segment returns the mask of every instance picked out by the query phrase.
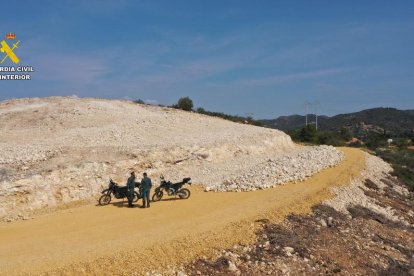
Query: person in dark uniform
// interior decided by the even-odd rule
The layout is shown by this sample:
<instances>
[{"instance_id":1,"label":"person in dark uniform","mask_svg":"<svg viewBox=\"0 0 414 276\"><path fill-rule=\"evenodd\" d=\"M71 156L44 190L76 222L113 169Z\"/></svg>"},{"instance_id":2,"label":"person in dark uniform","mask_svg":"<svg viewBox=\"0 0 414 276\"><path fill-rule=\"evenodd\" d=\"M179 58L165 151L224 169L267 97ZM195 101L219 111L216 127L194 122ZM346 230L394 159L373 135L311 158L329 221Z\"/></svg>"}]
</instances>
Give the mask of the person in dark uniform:
<instances>
[{"instance_id":1,"label":"person in dark uniform","mask_svg":"<svg viewBox=\"0 0 414 276\"><path fill-rule=\"evenodd\" d=\"M148 176L147 178L147 173L143 173L143 177L141 181L141 195L143 199L143 206L142 204L141 208L149 208L150 206L150 192L152 185L151 179Z\"/></svg>"},{"instance_id":2,"label":"person in dark uniform","mask_svg":"<svg viewBox=\"0 0 414 276\"><path fill-rule=\"evenodd\" d=\"M131 208L133 207L134 192L135 184L135 172L133 171L132 170L131 175L128 179L127 183L128 195L128 207Z\"/></svg>"}]
</instances>

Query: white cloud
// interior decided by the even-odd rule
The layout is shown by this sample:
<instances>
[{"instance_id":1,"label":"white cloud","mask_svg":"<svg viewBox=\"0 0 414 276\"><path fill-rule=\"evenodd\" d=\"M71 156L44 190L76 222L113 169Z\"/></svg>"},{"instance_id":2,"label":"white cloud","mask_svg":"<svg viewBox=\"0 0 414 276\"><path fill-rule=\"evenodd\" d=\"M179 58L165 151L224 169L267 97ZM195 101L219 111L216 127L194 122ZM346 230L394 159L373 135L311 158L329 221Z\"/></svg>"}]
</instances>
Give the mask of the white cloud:
<instances>
[{"instance_id":1,"label":"white cloud","mask_svg":"<svg viewBox=\"0 0 414 276\"><path fill-rule=\"evenodd\" d=\"M237 82L238 85L262 86L270 85L282 82L289 82L322 77L330 75L340 74L346 70L342 68L337 68L335 69L329 69L317 70L305 72L292 73L290 74L274 75L266 77L262 77L245 79L238 81Z\"/></svg>"},{"instance_id":2,"label":"white cloud","mask_svg":"<svg viewBox=\"0 0 414 276\"><path fill-rule=\"evenodd\" d=\"M148 99L143 101L147 104L153 105L157 105L160 103L156 100L152 99Z\"/></svg>"}]
</instances>

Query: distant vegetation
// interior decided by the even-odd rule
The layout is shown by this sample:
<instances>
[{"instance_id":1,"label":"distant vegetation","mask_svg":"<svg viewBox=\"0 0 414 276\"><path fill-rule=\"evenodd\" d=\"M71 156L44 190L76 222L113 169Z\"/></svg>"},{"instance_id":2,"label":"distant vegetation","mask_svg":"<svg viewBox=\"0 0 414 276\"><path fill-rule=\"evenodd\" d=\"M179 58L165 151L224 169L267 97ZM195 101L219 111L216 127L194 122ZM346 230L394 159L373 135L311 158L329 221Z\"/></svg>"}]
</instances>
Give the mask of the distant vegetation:
<instances>
[{"instance_id":1,"label":"distant vegetation","mask_svg":"<svg viewBox=\"0 0 414 276\"><path fill-rule=\"evenodd\" d=\"M391 164L394 169L394 174L409 187L410 190L414 191L414 148L408 148L413 147L414 135L414 110L399 110L392 108L376 108L348 114L340 114L332 117L324 116L318 116L318 131L314 123L310 123L306 126L304 126L305 117L299 115L283 116L273 120L255 120L251 117L245 117L237 115L231 115L220 112L216 112L208 111L201 107L193 110L193 101L188 97L183 97L178 100L177 104L170 107L221 118L235 122L279 129L288 133L295 142L300 142L308 144L359 147L367 149ZM308 115L308 122L315 122L315 115ZM145 104L143 100L137 99L135 103Z\"/></svg>"},{"instance_id":2,"label":"distant vegetation","mask_svg":"<svg viewBox=\"0 0 414 276\"><path fill-rule=\"evenodd\" d=\"M304 127L305 116L298 115L284 116L271 120L261 120L264 126L283 130L290 134L294 141L312 144L324 144L336 146L346 146L366 148L391 164L394 169L394 174L410 188L410 190L414 190L414 150L408 147L413 144L414 138L414 110L400 110L393 108L375 108L353 113L345 114L340 114L332 117L324 116L318 116L318 130L316 130L315 124L311 123ZM308 114L308 122L315 122L315 115Z\"/></svg>"},{"instance_id":3,"label":"distant vegetation","mask_svg":"<svg viewBox=\"0 0 414 276\"><path fill-rule=\"evenodd\" d=\"M262 126L262 123L256 120L255 120L251 117L245 117L237 115L231 115L220 112L216 112L208 111L201 107L200 107L195 110L193 110L193 101L188 97L183 97L185 98L180 98L176 104L172 106L171 107L184 110L187 111L191 111L210 116L218 117L221 118L235 122L255 125L258 126Z\"/></svg>"},{"instance_id":4,"label":"distant vegetation","mask_svg":"<svg viewBox=\"0 0 414 276\"><path fill-rule=\"evenodd\" d=\"M318 129L321 131L336 131L344 127L350 131L355 138L364 139L373 132L389 134L394 137L409 137L413 134L414 126L414 110L400 110L393 108L374 108L372 109L364 110L359 112L344 114L340 114L332 117L324 116L318 116ZM264 126L279 129L285 131L297 130L303 127L305 123L305 116L297 115L293 115L289 116L283 116L270 120L261 120ZM315 122L315 114L308 114L308 122Z\"/></svg>"},{"instance_id":5,"label":"distant vegetation","mask_svg":"<svg viewBox=\"0 0 414 276\"><path fill-rule=\"evenodd\" d=\"M383 159L391 164L394 170L394 174L403 182L408 186L411 191L414 191L414 150L408 149L405 147L392 147L390 148L379 148L375 150L376 154Z\"/></svg>"},{"instance_id":6,"label":"distant vegetation","mask_svg":"<svg viewBox=\"0 0 414 276\"><path fill-rule=\"evenodd\" d=\"M215 112L207 111L202 108L197 108L196 112L202 114L210 116L218 117L235 122L242 123L250 124L258 126L262 126L261 122L258 121L253 119L252 117L246 117L235 115L231 115L219 112Z\"/></svg>"},{"instance_id":7,"label":"distant vegetation","mask_svg":"<svg viewBox=\"0 0 414 276\"><path fill-rule=\"evenodd\" d=\"M136 99L138 100L134 100L133 102L139 104L145 104L145 102L141 99Z\"/></svg>"},{"instance_id":8,"label":"distant vegetation","mask_svg":"<svg viewBox=\"0 0 414 276\"><path fill-rule=\"evenodd\" d=\"M320 131L316 130L316 126L313 124L308 124L307 126L300 128L302 129L287 131L287 132L292 138L295 142L302 142L314 144L323 144L337 146L345 146L347 142L351 140L352 136L351 132L346 128L343 127L337 131Z\"/></svg>"},{"instance_id":9,"label":"distant vegetation","mask_svg":"<svg viewBox=\"0 0 414 276\"><path fill-rule=\"evenodd\" d=\"M208 111L201 107L199 107L195 110L193 109L194 105L192 100L188 97L183 97L178 100L176 104L169 106L169 107L186 111L195 112L201 114L222 118L231 121L239 123L255 125L256 126L263 126L262 122L258 120L256 120L249 116L246 117L237 115L230 115L225 113ZM143 101L144 100L138 99L133 101L134 103L141 104L148 104ZM162 105L157 105L162 107L164 106Z\"/></svg>"}]
</instances>

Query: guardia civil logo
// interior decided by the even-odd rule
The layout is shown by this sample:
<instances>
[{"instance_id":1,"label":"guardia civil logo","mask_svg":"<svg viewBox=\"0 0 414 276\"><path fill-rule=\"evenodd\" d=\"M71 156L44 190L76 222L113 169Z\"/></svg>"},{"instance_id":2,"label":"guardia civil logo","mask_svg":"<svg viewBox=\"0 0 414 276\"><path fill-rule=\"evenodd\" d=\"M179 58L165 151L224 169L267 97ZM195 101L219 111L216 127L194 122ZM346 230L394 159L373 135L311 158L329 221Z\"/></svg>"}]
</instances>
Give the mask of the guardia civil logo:
<instances>
[{"instance_id":1,"label":"guardia civil logo","mask_svg":"<svg viewBox=\"0 0 414 276\"><path fill-rule=\"evenodd\" d=\"M5 39L0 41L0 54L3 53L0 62L0 80L30 80L32 77L30 73L34 71L33 66L28 66L24 65L14 66L20 63L21 61L16 50L19 49L20 44L20 40L17 39L17 35L11 32L5 33ZM8 64L13 66L2 66Z\"/></svg>"},{"instance_id":2,"label":"guardia civil logo","mask_svg":"<svg viewBox=\"0 0 414 276\"><path fill-rule=\"evenodd\" d=\"M1 60L0 64L2 64L8 57L13 63L18 64L20 61L16 54L13 52L18 46L20 42L20 40L19 40L15 43L12 44L12 47L10 47L8 43L4 40L3 40L0 42L1 46L0 51L5 54L4 58ZM6 37L7 40L14 40L16 37L17 36L13 33L7 33L5 37Z\"/></svg>"}]
</instances>

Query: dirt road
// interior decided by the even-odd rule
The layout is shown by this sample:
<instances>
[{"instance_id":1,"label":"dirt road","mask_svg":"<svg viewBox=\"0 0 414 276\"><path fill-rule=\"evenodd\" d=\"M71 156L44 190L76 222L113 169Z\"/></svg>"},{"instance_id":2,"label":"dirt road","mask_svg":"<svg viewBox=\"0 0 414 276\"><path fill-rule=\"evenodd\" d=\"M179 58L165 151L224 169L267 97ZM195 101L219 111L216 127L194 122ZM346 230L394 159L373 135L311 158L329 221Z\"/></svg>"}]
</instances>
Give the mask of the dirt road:
<instances>
[{"instance_id":1,"label":"dirt road","mask_svg":"<svg viewBox=\"0 0 414 276\"><path fill-rule=\"evenodd\" d=\"M192 194L189 200L165 200L152 204L151 209L125 208L126 204L116 203L103 207L91 205L61 211L29 220L0 225L0 275L29 274L94 274L105 275L143 273L171 265L179 265L200 255L211 255L215 249L223 248L239 243L246 244L254 241L255 221L262 219L279 220L289 213L307 213L311 206L320 202L331 196L329 191L330 187L349 183L351 177L357 177L365 165L364 155L360 150L344 148L346 159L335 168L326 169L304 182L282 186L271 189L242 193L204 193L201 188L191 187Z\"/></svg>"}]
</instances>

